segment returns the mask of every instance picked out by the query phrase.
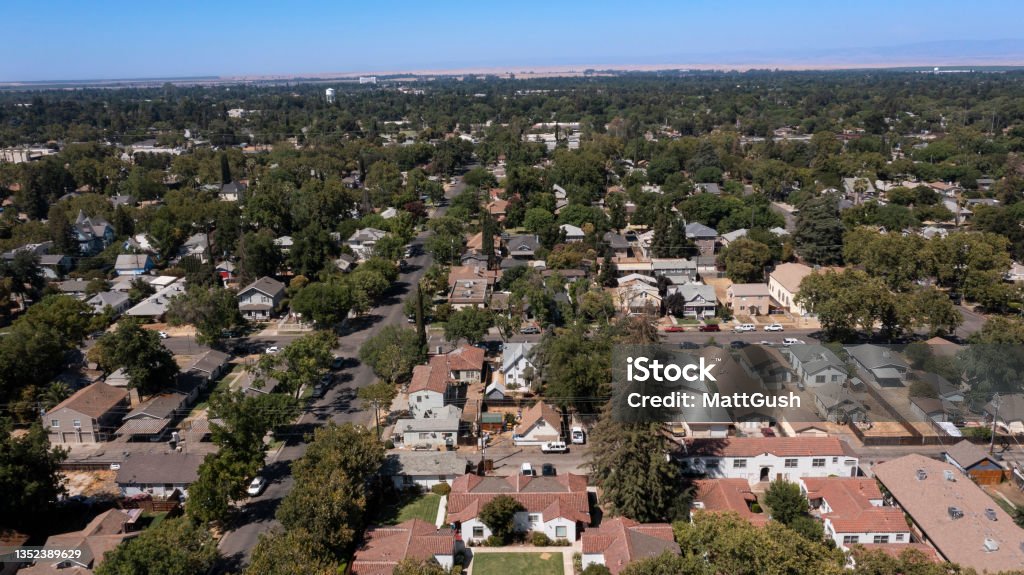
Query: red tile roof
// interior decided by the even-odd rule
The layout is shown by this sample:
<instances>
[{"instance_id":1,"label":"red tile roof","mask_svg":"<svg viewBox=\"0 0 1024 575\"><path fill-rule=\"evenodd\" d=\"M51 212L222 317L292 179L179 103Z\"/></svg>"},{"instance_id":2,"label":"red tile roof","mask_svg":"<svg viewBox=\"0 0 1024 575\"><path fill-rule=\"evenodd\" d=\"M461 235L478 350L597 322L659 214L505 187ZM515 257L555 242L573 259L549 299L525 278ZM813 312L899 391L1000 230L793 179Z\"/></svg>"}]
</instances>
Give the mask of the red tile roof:
<instances>
[{"instance_id":1,"label":"red tile roof","mask_svg":"<svg viewBox=\"0 0 1024 575\"><path fill-rule=\"evenodd\" d=\"M444 356L433 356L428 365L418 365L414 367L412 377L408 391L410 394L420 391L432 391L443 394L446 392L448 385L448 373L447 364Z\"/></svg>"},{"instance_id":2,"label":"red tile roof","mask_svg":"<svg viewBox=\"0 0 1024 575\"><path fill-rule=\"evenodd\" d=\"M749 457L753 457L764 454L770 454L780 457L821 456L841 456L850 455L844 442L834 437L799 437L752 437L716 439L694 439L687 442L687 456Z\"/></svg>"},{"instance_id":3,"label":"red tile roof","mask_svg":"<svg viewBox=\"0 0 1024 575\"><path fill-rule=\"evenodd\" d=\"M769 518L766 513L755 513L750 510L750 505L758 500L750 489L747 480L740 478L724 478L722 479L706 479L697 481L694 501L703 504L704 511L713 513L720 512L734 512L751 523L760 526L768 522Z\"/></svg>"},{"instance_id":4,"label":"red tile roof","mask_svg":"<svg viewBox=\"0 0 1024 575\"><path fill-rule=\"evenodd\" d=\"M444 356L447 361L449 372L471 370L482 371L483 367L485 353L483 349L474 346L464 345L450 352Z\"/></svg>"},{"instance_id":5,"label":"red tile roof","mask_svg":"<svg viewBox=\"0 0 1024 575\"><path fill-rule=\"evenodd\" d=\"M806 478L801 480L808 490L807 496L809 500L823 499L831 510L821 516L830 522L837 533L890 533L911 532L902 512L894 507L877 507L872 504L872 500L882 500L882 494L875 480L867 478L838 477Z\"/></svg>"},{"instance_id":6,"label":"red tile roof","mask_svg":"<svg viewBox=\"0 0 1024 575\"><path fill-rule=\"evenodd\" d=\"M551 406L540 401L523 412L520 423L515 427L514 432L517 435L525 435L538 421L543 420L556 432L561 429L561 419L559 413Z\"/></svg>"},{"instance_id":7,"label":"red tile roof","mask_svg":"<svg viewBox=\"0 0 1024 575\"><path fill-rule=\"evenodd\" d=\"M603 554L605 565L613 575L617 575L631 562L660 555L665 552L680 554L680 546L675 543L672 525L664 523L641 524L627 518L615 518L604 521L599 528L585 531L582 536L582 554Z\"/></svg>"},{"instance_id":8,"label":"red tile roof","mask_svg":"<svg viewBox=\"0 0 1024 575\"><path fill-rule=\"evenodd\" d=\"M439 529L434 525L419 519L412 519L392 527L378 527L369 529L365 534L365 543L356 552L353 559L351 573L355 575L390 575L399 562L408 558L420 560L432 558L437 555L454 555L456 540L454 533L447 529Z\"/></svg>"},{"instance_id":9,"label":"red tile roof","mask_svg":"<svg viewBox=\"0 0 1024 575\"><path fill-rule=\"evenodd\" d=\"M503 477L485 477L474 475L461 475L452 482L452 490L448 497L447 508L449 521L464 521L474 518L485 504L499 495L513 496L528 512L543 514L545 521L558 517L590 523L590 509L585 476L571 474L564 474L554 477L533 477L518 475Z\"/></svg>"}]
</instances>

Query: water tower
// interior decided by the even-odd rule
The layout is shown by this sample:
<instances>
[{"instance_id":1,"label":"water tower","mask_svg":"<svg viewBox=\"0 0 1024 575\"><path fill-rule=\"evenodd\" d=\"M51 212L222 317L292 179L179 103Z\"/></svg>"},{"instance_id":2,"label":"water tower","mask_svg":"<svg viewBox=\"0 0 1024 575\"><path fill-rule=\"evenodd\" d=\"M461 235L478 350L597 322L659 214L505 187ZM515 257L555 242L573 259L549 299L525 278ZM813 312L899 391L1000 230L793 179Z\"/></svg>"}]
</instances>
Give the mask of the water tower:
<instances>
[{"instance_id":1,"label":"water tower","mask_svg":"<svg viewBox=\"0 0 1024 575\"><path fill-rule=\"evenodd\" d=\"M330 104L335 102L335 90L332 88L327 88L325 93L326 95L326 101Z\"/></svg>"}]
</instances>

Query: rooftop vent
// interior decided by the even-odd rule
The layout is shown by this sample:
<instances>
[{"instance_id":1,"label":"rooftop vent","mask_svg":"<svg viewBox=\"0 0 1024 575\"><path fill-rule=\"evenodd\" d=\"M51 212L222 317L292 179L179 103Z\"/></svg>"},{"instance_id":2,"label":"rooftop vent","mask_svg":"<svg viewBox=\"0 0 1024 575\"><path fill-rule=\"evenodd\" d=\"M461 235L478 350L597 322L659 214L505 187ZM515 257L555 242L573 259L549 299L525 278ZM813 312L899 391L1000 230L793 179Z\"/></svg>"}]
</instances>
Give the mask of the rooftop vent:
<instances>
[{"instance_id":1,"label":"rooftop vent","mask_svg":"<svg viewBox=\"0 0 1024 575\"><path fill-rule=\"evenodd\" d=\"M951 506L946 509L950 517L955 520L963 517L963 511L958 508L959 507Z\"/></svg>"},{"instance_id":2,"label":"rooftop vent","mask_svg":"<svg viewBox=\"0 0 1024 575\"><path fill-rule=\"evenodd\" d=\"M956 481L953 470L944 470L944 477L946 481Z\"/></svg>"},{"instance_id":3,"label":"rooftop vent","mask_svg":"<svg viewBox=\"0 0 1024 575\"><path fill-rule=\"evenodd\" d=\"M916 476L919 481L924 481L927 477L927 472L923 469L918 469L916 472Z\"/></svg>"},{"instance_id":4,"label":"rooftop vent","mask_svg":"<svg viewBox=\"0 0 1024 575\"><path fill-rule=\"evenodd\" d=\"M997 541L991 538L985 538L984 543L984 548L986 552L993 552L999 550L999 545Z\"/></svg>"},{"instance_id":5,"label":"rooftop vent","mask_svg":"<svg viewBox=\"0 0 1024 575\"><path fill-rule=\"evenodd\" d=\"M985 515L989 520L993 521L997 521L998 519L996 512L993 508L986 508L985 511Z\"/></svg>"}]
</instances>

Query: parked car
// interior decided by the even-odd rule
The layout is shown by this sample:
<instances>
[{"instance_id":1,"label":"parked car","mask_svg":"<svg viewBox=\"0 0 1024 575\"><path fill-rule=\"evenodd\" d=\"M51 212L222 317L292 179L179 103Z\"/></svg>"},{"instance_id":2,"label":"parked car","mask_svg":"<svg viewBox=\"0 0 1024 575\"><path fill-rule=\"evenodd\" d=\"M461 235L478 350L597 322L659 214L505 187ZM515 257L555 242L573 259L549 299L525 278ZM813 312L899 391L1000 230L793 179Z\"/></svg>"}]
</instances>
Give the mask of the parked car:
<instances>
[{"instance_id":1,"label":"parked car","mask_svg":"<svg viewBox=\"0 0 1024 575\"><path fill-rule=\"evenodd\" d=\"M677 332L684 332L685 330L686 329L682 326L678 326L674 325L672 326L668 326L663 330L666 332L672 333Z\"/></svg>"},{"instance_id":2,"label":"parked car","mask_svg":"<svg viewBox=\"0 0 1024 575\"><path fill-rule=\"evenodd\" d=\"M772 323L771 325L765 326L764 331L769 332L780 332L784 331L784 327L780 324L776 323Z\"/></svg>"},{"instance_id":3,"label":"parked car","mask_svg":"<svg viewBox=\"0 0 1024 575\"><path fill-rule=\"evenodd\" d=\"M344 366L345 360L342 356L334 356L331 363L331 369L336 369L334 370L340 369Z\"/></svg>"},{"instance_id":4,"label":"parked car","mask_svg":"<svg viewBox=\"0 0 1024 575\"><path fill-rule=\"evenodd\" d=\"M166 332L162 331L159 331L157 332L160 339L167 339L169 336Z\"/></svg>"},{"instance_id":5,"label":"parked car","mask_svg":"<svg viewBox=\"0 0 1024 575\"><path fill-rule=\"evenodd\" d=\"M573 426L570 433L571 437L571 442L574 444L585 444L586 440L585 433L582 427L578 426Z\"/></svg>"},{"instance_id":6,"label":"parked car","mask_svg":"<svg viewBox=\"0 0 1024 575\"><path fill-rule=\"evenodd\" d=\"M730 347L734 349L740 349L749 345L745 342L737 340L734 341L730 342Z\"/></svg>"},{"instance_id":7,"label":"parked car","mask_svg":"<svg viewBox=\"0 0 1024 575\"><path fill-rule=\"evenodd\" d=\"M330 386L333 381L333 375L329 372L322 375L319 381L321 386Z\"/></svg>"},{"instance_id":8,"label":"parked car","mask_svg":"<svg viewBox=\"0 0 1024 575\"><path fill-rule=\"evenodd\" d=\"M756 331L756 326L753 324L739 324L733 328L733 332L738 333L748 332L752 332Z\"/></svg>"},{"instance_id":9,"label":"parked car","mask_svg":"<svg viewBox=\"0 0 1024 575\"><path fill-rule=\"evenodd\" d=\"M541 475L546 477L555 476L556 474L556 470L553 464L549 463L543 463L541 470Z\"/></svg>"},{"instance_id":10,"label":"parked car","mask_svg":"<svg viewBox=\"0 0 1024 575\"><path fill-rule=\"evenodd\" d=\"M114 462L116 463L110 463L109 469L113 471L119 470L122 464Z\"/></svg>"},{"instance_id":11,"label":"parked car","mask_svg":"<svg viewBox=\"0 0 1024 575\"><path fill-rule=\"evenodd\" d=\"M693 350L701 348L699 345L693 342L682 342L678 345L680 349L686 349Z\"/></svg>"},{"instance_id":12,"label":"parked car","mask_svg":"<svg viewBox=\"0 0 1024 575\"><path fill-rule=\"evenodd\" d=\"M247 488L246 492L250 496L254 497L260 495L266 487L267 483L266 479L261 476L256 476L251 482Z\"/></svg>"},{"instance_id":13,"label":"parked car","mask_svg":"<svg viewBox=\"0 0 1024 575\"><path fill-rule=\"evenodd\" d=\"M270 346L265 349L265 353L270 354L278 353L281 349L277 346Z\"/></svg>"},{"instance_id":14,"label":"parked car","mask_svg":"<svg viewBox=\"0 0 1024 575\"><path fill-rule=\"evenodd\" d=\"M520 329L520 333L526 335L538 334L542 332L539 327L535 326L527 326Z\"/></svg>"},{"instance_id":15,"label":"parked car","mask_svg":"<svg viewBox=\"0 0 1024 575\"><path fill-rule=\"evenodd\" d=\"M568 453L568 446L562 441L555 441L553 442L547 442L541 446L541 451L544 453Z\"/></svg>"},{"instance_id":16,"label":"parked car","mask_svg":"<svg viewBox=\"0 0 1024 575\"><path fill-rule=\"evenodd\" d=\"M524 462L521 466L521 474L524 476L528 476L532 477L535 476L535 472L532 466L529 462Z\"/></svg>"},{"instance_id":17,"label":"parked car","mask_svg":"<svg viewBox=\"0 0 1024 575\"><path fill-rule=\"evenodd\" d=\"M784 346L799 345L805 344L805 341L795 338L790 338L786 337L788 338L784 338L783 343Z\"/></svg>"},{"instance_id":18,"label":"parked car","mask_svg":"<svg viewBox=\"0 0 1024 575\"><path fill-rule=\"evenodd\" d=\"M707 324L699 326L698 330L701 332L720 332L721 330L719 324Z\"/></svg>"},{"instance_id":19,"label":"parked car","mask_svg":"<svg viewBox=\"0 0 1024 575\"><path fill-rule=\"evenodd\" d=\"M313 387L312 398L318 399L324 397L326 391L326 387L320 384L318 384Z\"/></svg>"}]
</instances>

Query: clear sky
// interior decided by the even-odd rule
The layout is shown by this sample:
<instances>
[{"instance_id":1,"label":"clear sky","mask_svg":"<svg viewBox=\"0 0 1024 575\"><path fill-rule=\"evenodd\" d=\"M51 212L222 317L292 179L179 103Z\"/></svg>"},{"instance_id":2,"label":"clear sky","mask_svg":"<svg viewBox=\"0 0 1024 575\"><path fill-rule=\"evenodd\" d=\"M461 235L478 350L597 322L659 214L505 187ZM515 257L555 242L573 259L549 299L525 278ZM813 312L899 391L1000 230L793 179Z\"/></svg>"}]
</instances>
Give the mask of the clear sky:
<instances>
[{"instance_id":1,"label":"clear sky","mask_svg":"<svg viewBox=\"0 0 1024 575\"><path fill-rule=\"evenodd\" d=\"M163 1L63 0L0 0L0 21L5 22L0 81L161 77L207 75L248 75L434 69L489 66L548 66L572 64L678 64L771 54L795 60L852 49L912 45L928 42L1008 40L1024 38L1024 2L1017 0L676 0L672 1L460 0L247 0Z\"/></svg>"}]
</instances>

